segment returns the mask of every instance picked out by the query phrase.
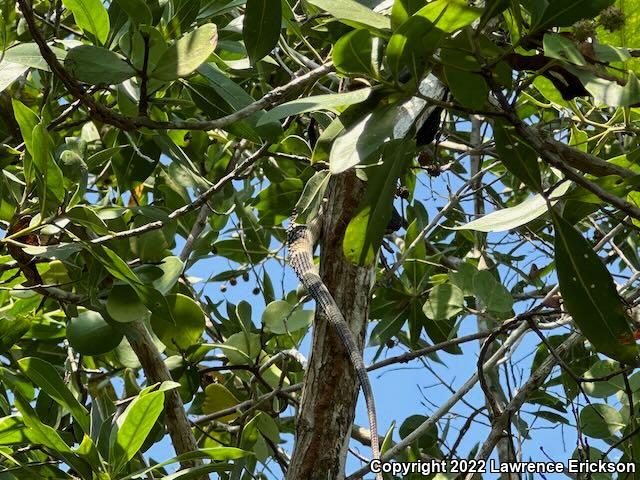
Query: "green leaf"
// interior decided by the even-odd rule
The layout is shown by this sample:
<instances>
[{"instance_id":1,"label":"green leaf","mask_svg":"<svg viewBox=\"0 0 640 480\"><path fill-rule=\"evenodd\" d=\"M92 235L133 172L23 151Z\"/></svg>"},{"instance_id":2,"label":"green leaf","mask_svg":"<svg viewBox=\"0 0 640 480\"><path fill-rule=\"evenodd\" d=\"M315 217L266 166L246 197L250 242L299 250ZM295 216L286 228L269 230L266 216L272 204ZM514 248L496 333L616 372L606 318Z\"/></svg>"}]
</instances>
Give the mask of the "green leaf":
<instances>
[{"instance_id":1,"label":"green leaf","mask_svg":"<svg viewBox=\"0 0 640 480\"><path fill-rule=\"evenodd\" d=\"M453 33L462 28L470 24L479 18L484 10L472 6L465 0L438 0L429 3L414 14L414 16L420 16L432 22L440 30L449 34Z\"/></svg>"},{"instance_id":2,"label":"green leaf","mask_svg":"<svg viewBox=\"0 0 640 480\"><path fill-rule=\"evenodd\" d=\"M36 43L20 43L5 51L3 61L21 65L46 71L50 71L49 67L46 61L42 58L39 47ZM50 47L56 57L59 61L63 61L68 53L64 50L57 47Z\"/></svg>"},{"instance_id":3,"label":"green leaf","mask_svg":"<svg viewBox=\"0 0 640 480\"><path fill-rule=\"evenodd\" d=\"M303 189L303 183L301 179L297 178L286 178L283 181L271 184L257 195L254 206L260 213L261 219L267 218L276 223L289 216L291 212L291 207L299 197Z\"/></svg>"},{"instance_id":4,"label":"green leaf","mask_svg":"<svg viewBox=\"0 0 640 480\"><path fill-rule=\"evenodd\" d=\"M635 340L624 306L619 296L611 276L600 258L579 232L552 208L551 212L555 227L555 264L564 306L570 314L582 333L599 352L623 363L635 363L640 352Z\"/></svg>"},{"instance_id":5,"label":"green leaf","mask_svg":"<svg viewBox=\"0 0 640 480\"><path fill-rule=\"evenodd\" d=\"M367 169L367 175L368 179L365 194L360 203L355 215L348 224L343 241L343 252L346 258L353 263L363 266L373 263L381 243L383 235L391 217L393 209L393 201L398 178L404 173L409 157L407 153L414 143L395 141L387 145L383 154L382 165L377 166Z\"/></svg>"},{"instance_id":6,"label":"green leaf","mask_svg":"<svg viewBox=\"0 0 640 480\"><path fill-rule=\"evenodd\" d=\"M19 392L15 392L15 405L17 409L22 415L22 419L25 425L30 429L29 438L36 443L43 445L51 449L60 454L72 453L70 448L59 435L56 430L42 423L38 418L36 413L28 402L22 396Z\"/></svg>"},{"instance_id":7,"label":"green leaf","mask_svg":"<svg viewBox=\"0 0 640 480\"><path fill-rule=\"evenodd\" d=\"M274 444L278 444L281 442L278 425L274 419L269 415L264 412L259 412L255 418L257 427L261 435L272 442Z\"/></svg>"},{"instance_id":8,"label":"green leaf","mask_svg":"<svg viewBox=\"0 0 640 480\"><path fill-rule=\"evenodd\" d=\"M375 70L372 61L373 38L370 32L366 29L356 29L341 37L335 44L332 53L332 57L334 64L338 70L344 73L352 75L374 75Z\"/></svg>"},{"instance_id":9,"label":"green leaf","mask_svg":"<svg viewBox=\"0 0 640 480\"><path fill-rule=\"evenodd\" d=\"M120 478L120 480L131 480L143 478L148 473L174 463L183 462L196 459L204 459L208 458L212 460L223 462L238 459L252 455L252 453L235 447L217 447L213 448L205 448L179 455L169 460L155 464L148 468Z\"/></svg>"},{"instance_id":10,"label":"green leaf","mask_svg":"<svg viewBox=\"0 0 640 480\"><path fill-rule=\"evenodd\" d=\"M202 412L205 414L212 414L233 407L239 403L239 400L223 385L219 383L212 383L205 388L204 393L204 399L202 405ZM216 419L221 422L228 423L232 421L238 417L240 412L236 412Z\"/></svg>"},{"instance_id":11,"label":"green leaf","mask_svg":"<svg viewBox=\"0 0 640 480\"><path fill-rule=\"evenodd\" d=\"M506 208L498 210L466 224L453 228L456 230L473 230L483 232L496 232L507 231L521 226L539 217L547 212L547 205L543 196L538 194L513 207ZM563 196L572 184L569 182L565 182L556 188L550 196L552 205L554 204Z\"/></svg>"},{"instance_id":12,"label":"green leaf","mask_svg":"<svg viewBox=\"0 0 640 480\"><path fill-rule=\"evenodd\" d=\"M261 321L267 330L277 335L287 334L305 328L309 326L313 318L313 311L295 310L293 306L285 301L277 300L267 305L263 313Z\"/></svg>"},{"instance_id":13,"label":"green leaf","mask_svg":"<svg viewBox=\"0 0 640 480\"><path fill-rule=\"evenodd\" d=\"M127 13L127 14L134 24L139 25L141 24L146 25L151 25L153 20L152 13L145 0L114 0L123 11Z\"/></svg>"},{"instance_id":14,"label":"green leaf","mask_svg":"<svg viewBox=\"0 0 640 480\"><path fill-rule=\"evenodd\" d=\"M33 317L25 315L19 315L14 318L0 318L0 351L5 352L9 350L14 345L28 332L32 325L33 321Z\"/></svg>"},{"instance_id":15,"label":"green leaf","mask_svg":"<svg viewBox=\"0 0 640 480\"><path fill-rule=\"evenodd\" d=\"M417 11L424 6L423 0L394 0L393 6L391 12L391 28L395 31Z\"/></svg>"},{"instance_id":16,"label":"green leaf","mask_svg":"<svg viewBox=\"0 0 640 480\"><path fill-rule=\"evenodd\" d=\"M108 36L110 29L110 23L109 16L105 7L100 0L62 0L63 5L72 12L77 25L84 30L92 34L103 44L107 41Z\"/></svg>"},{"instance_id":17,"label":"green leaf","mask_svg":"<svg viewBox=\"0 0 640 480\"><path fill-rule=\"evenodd\" d=\"M353 0L308 0L309 3L321 9L326 11L339 20L346 24L357 27L369 27L375 30L388 30L390 27L390 21L388 17L374 12L360 3Z\"/></svg>"},{"instance_id":18,"label":"green leaf","mask_svg":"<svg viewBox=\"0 0 640 480\"><path fill-rule=\"evenodd\" d=\"M33 145L32 140L33 130L40 121L39 116L32 110L17 99L13 98L11 99L14 115L20 129L20 132L25 143L27 149L33 156Z\"/></svg>"},{"instance_id":19,"label":"green leaf","mask_svg":"<svg viewBox=\"0 0 640 480\"><path fill-rule=\"evenodd\" d=\"M192 24L198 16L201 6L201 0L173 0L173 17L168 22L170 32L172 36L178 35L182 32L188 31Z\"/></svg>"},{"instance_id":20,"label":"green leaf","mask_svg":"<svg viewBox=\"0 0 640 480\"><path fill-rule=\"evenodd\" d=\"M68 410L86 434L89 432L89 419L88 412L85 407L81 405L73 394L66 386L55 368L49 363L36 357L29 357L18 360L18 363L21 369L30 380L45 392L49 397Z\"/></svg>"},{"instance_id":21,"label":"green leaf","mask_svg":"<svg viewBox=\"0 0 640 480\"><path fill-rule=\"evenodd\" d=\"M277 121L283 118L308 112L323 110L332 110L341 107L355 104L363 102L371 96L372 88L364 88L350 92L313 96L297 99L277 106L262 116L258 122L258 126Z\"/></svg>"},{"instance_id":22,"label":"green leaf","mask_svg":"<svg viewBox=\"0 0 640 480\"><path fill-rule=\"evenodd\" d=\"M448 276L450 282L462 289L466 297L467 296L471 296L475 294L474 285L474 280L475 276L478 272L478 269L470 263L465 262L458 265L457 272L449 272Z\"/></svg>"},{"instance_id":23,"label":"green leaf","mask_svg":"<svg viewBox=\"0 0 640 480\"><path fill-rule=\"evenodd\" d=\"M145 25L141 25L138 30L131 31L126 33L120 37L118 42L124 56L128 58L130 64L137 70L142 71L145 65L146 60L146 71L149 72L156 68L161 57L166 51L168 47L164 36L158 29Z\"/></svg>"},{"instance_id":24,"label":"green leaf","mask_svg":"<svg viewBox=\"0 0 640 480\"><path fill-rule=\"evenodd\" d=\"M393 130L397 120L398 112L397 105L385 107L380 107L373 112L367 115L340 135L333 143L330 154L330 172L335 175L364 162L381 148L383 144L391 139L393 135Z\"/></svg>"},{"instance_id":25,"label":"green leaf","mask_svg":"<svg viewBox=\"0 0 640 480\"><path fill-rule=\"evenodd\" d=\"M640 37L640 16L638 16L638 9L640 5L637 0L616 1L616 7L621 9L625 16L625 21L621 28L614 31L610 31L600 25L597 29L597 36L598 42L594 42L594 49L599 60L606 62L624 62L624 65L618 66L628 70L633 70L636 74L640 74L640 63L636 57L629 58L629 49L634 49L639 45ZM616 48L618 47L628 47L626 48ZM617 47L610 47L613 45Z\"/></svg>"},{"instance_id":26,"label":"green leaf","mask_svg":"<svg viewBox=\"0 0 640 480\"><path fill-rule=\"evenodd\" d=\"M42 445L51 450L54 456L64 461L75 469L80 474L86 478L91 478L91 469L86 463L75 455L56 430L40 421L36 413L28 402L24 399L20 393L14 391L15 395L14 402L16 407L21 414L24 423L28 429L28 437L31 443Z\"/></svg>"},{"instance_id":27,"label":"green leaf","mask_svg":"<svg viewBox=\"0 0 640 480\"><path fill-rule=\"evenodd\" d=\"M157 66L150 76L161 80L170 81L178 78L187 76L194 72L214 51L216 47L218 39L218 35L216 25L210 23L201 26L197 28L170 45L160 58Z\"/></svg>"},{"instance_id":28,"label":"green leaf","mask_svg":"<svg viewBox=\"0 0 640 480\"><path fill-rule=\"evenodd\" d=\"M479 270L473 278L473 286L475 294L482 302L487 310L491 312L495 312L499 313L510 312L513 306L513 298L507 289L499 282L495 278L488 270Z\"/></svg>"},{"instance_id":29,"label":"green leaf","mask_svg":"<svg viewBox=\"0 0 640 480\"><path fill-rule=\"evenodd\" d=\"M309 219L314 218L318 212L330 179L329 172L324 170L317 172L308 180L298 201L295 207L298 222L304 223Z\"/></svg>"},{"instance_id":30,"label":"green leaf","mask_svg":"<svg viewBox=\"0 0 640 480\"><path fill-rule=\"evenodd\" d=\"M179 257L173 256L163 257L161 264L156 266L162 271L162 275L160 277L153 281L153 287L159 292L164 295L170 291L178 281L184 270L184 264Z\"/></svg>"},{"instance_id":31,"label":"green leaf","mask_svg":"<svg viewBox=\"0 0 640 480\"><path fill-rule=\"evenodd\" d=\"M579 20L587 18L593 18L601 11L614 3L616 0L555 0L552 2L539 2L545 6L535 11L532 17L532 23L531 32L545 30L550 27L559 26L570 26Z\"/></svg>"},{"instance_id":32,"label":"green leaf","mask_svg":"<svg viewBox=\"0 0 640 480\"><path fill-rule=\"evenodd\" d=\"M215 346L223 351L231 363L236 364L243 364L255 362L261 351L261 340L259 334L247 334L244 332L239 332L234 334L233 334L222 344L215 344Z\"/></svg>"},{"instance_id":33,"label":"green leaf","mask_svg":"<svg viewBox=\"0 0 640 480\"><path fill-rule=\"evenodd\" d=\"M454 285L448 283L433 287L426 302L423 307L424 314L430 319L438 321L446 320L455 316L463 310L464 302L464 293L460 288Z\"/></svg>"},{"instance_id":34,"label":"green leaf","mask_svg":"<svg viewBox=\"0 0 640 480\"><path fill-rule=\"evenodd\" d=\"M195 97L196 103L201 105L205 111L214 112L215 118L232 113L254 102L254 98L250 95L239 85L231 79L213 63L204 63L197 71L207 80L207 85L193 81L189 82L189 86L197 91L198 96L206 96L202 98ZM241 134L249 138L278 138L282 133L282 128L279 123L272 121L260 121L266 113L261 110L232 126L232 130L236 129ZM211 92L211 86L215 92Z\"/></svg>"},{"instance_id":35,"label":"green leaf","mask_svg":"<svg viewBox=\"0 0 640 480\"><path fill-rule=\"evenodd\" d=\"M401 425L398 432L400 438L403 439L414 431L429 418L422 415L413 415L406 418ZM421 436L417 442L418 447L422 449L429 449L438 443L438 428L436 424L434 424Z\"/></svg>"},{"instance_id":36,"label":"green leaf","mask_svg":"<svg viewBox=\"0 0 640 480\"><path fill-rule=\"evenodd\" d=\"M585 382L581 385L587 395L598 398L606 398L625 390L623 375L610 376L615 373L623 369L619 363L606 358L597 362L586 372L582 376L587 379L600 379L606 377L611 377L607 380L600 380L589 382Z\"/></svg>"},{"instance_id":37,"label":"green leaf","mask_svg":"<svg viewBox=\"0 0 640 480\"><path fill-rule=\"evenodd\" d=\"M105 467L104 461L101 459L100 454L95 444L90 436L85 433L83 436L81 444L76 448L75 447L74 452L82 458L94 468L95 470L104 469Z\"/></svg>"},{"instance_id":38,"label":"green leaf","mask_svg":"<svg viewBox=\"0 0 640 480\"><path fill-rule=\"evenodd\" d=\"M396 312L391 312L378 321L371 332L369 340L369 345L383 345L390 339L397 335L407 319L407 312L405 308Z\"/></svg>"},{"instance_id":39,"label":"green leaf","mask_svg":"<svg viewBox=\"0 0 640 480\"><path fill-rule=\"evenodd\" d=\"M65 66L74 77L83 82L96 85L99 84L106 84L113 85L118 84L134 76L136 72L122 57L115 53L104 48L87 45L81 45L70 50L67 55L65 61Z\"/></svg>"},{"instance_id":40,"label":"green leaf","mask_svg":"<svg viewBox=\"0 0 640 480\"><path fill-rule=\"evenodd\" d=\"M550 422L555 427L559 424L563 424L569 426L572 424L563 416L554 412L547 411L543 410L536 411L536 416L540 418L544 419Z\"/></svg>"},{"instance_id":41,"label":"green leaf","mask_svg":"<svg viewBox=\"0 0 640 480\"><path fill-rule=\"evenodd\" d=\"M115 285L111 290L107 299L106 308L107 312L112 319L118 322L125 323L136 321L146 317L149 311L141 301L133 288L128 285Z\"/></svg>"},{"instance_id":42,"label":"green leaf","mask_svg":"<svg viewBox=\"0 0 640 480\"><path fill-rule=\"evenodd\" d=\"M586 69L581 69L577 67L566 66L568 70L578 76L587 91L593 96L595 100L605 105L615 107L623 107L632 106L640 103L640 82L633 71L629 71L626 84L622 85L613 80L598 77Z\"/></svg>"},{"instance_id":43,"label":"green leaf","mask_svg":"<svg viewBox=\"0 0 640 480\"><path fill-rule=\"evenodd\" d=\"M491 19L496 17L499 15L510 6L510 0L493 0L485 4L485 8L481 18L480 24L478 25L477 30L480 31L484 28Z\"/></svg>"},{"instance_id":44,"label":"green leaf","mask_svg":"<svg viewBox=\"0 0 640 480\"><path fill-rule=\"evenodd\" d=\"M155 391L138 397L132 401L114 425L111 435L115 437L110 460L113 472L117 473L138 451L151 431L163 408L164 400L164 393L160 391Z\"/></svg>"},{"instance_id":45,"label":"green leaf","mask_svg":"<svg viewBox=\"0 0 640 480\"><path fill-rule=\"evenodd\" d=\"M640 186L640 176L636 176L624 179L616 175L611 175L593 179L592 182L608 193L621 197L624 197L628 194L638 190ZM565 200L575 202L587 203L599 205L604 203L602 199L592 192L581 186L578 186L569 193L564 196Z\"/></svg>"},{"instance_id":46,"label":"green leaf","mask_svg":"<svg viewBox=\"0 0 640 480\"><path fill-rule=\"evenodd\" d=\"M172 318L164 315L157 311L153 310L150 320L154 331L166 346L173 349L186 349L195 344L199 341L205 326L205 321L204 314L196 302L191 298L181 294L175 294L166 296Z\"/></svg>"},{"instance_id":47,"label":"green leaf","mask_svg":"<svg viewBox=\"0 0 640 480\"><path fill-rule=\"evenodd\" d=\"M393 73L397 77L402 68L408 65L416 76L421 74L421 69L418 65L425 61L435 51L442 40L448 35L465 26L470 24L480 16L482 10L471 6L464 0L435 0L421 8L399 27L390 40L387 49L387 61Z\"/></svg>"},{"instance_id":48,"label":"green leaf","mask_svg":"<svg viewBox=\"0 0 640 480\"><path fill-rule=\"evenodd\" d=\"M0 92L2 92L13 83L17 80L29 70L24 65L12 63L7 61L0 61Z\"/></svg>"},{"instance_id":49,"label":"green leaf","mask_svg":"<svg viewBox=\"0 0 640 480\"><path fill-rule=\"evenodd\" d=\"M354 119L349 128L343 131L332 143L329 161L331 174L338 174L361 163L366 163L381 151L382 146L389 141L406 139L415 132L417 121L424 116L427 111L434 108L425 100L418 97L406 97L388 105L380 105L372 112ZM441 98L444 93L445 87L430 74L422 80L418 90L424 95L435 98ZM343 124L336 124L335 130L343 129ZM317 156L314 150L314 161L321 160ZM331 135L339 133L335 131ZM346 110L343 115L350 111Z\"/></svg>"},{"instance_id":50,"label":"green leaf","mask_svg":"<svg viewBox=\"0 0 640 480\"><path fill-rule=\"evenodd\" d=\"M0 418L0 446L3 446L24 443L29 441L26 430L27 428L21 418L17 414Z\"/></svg>"},{"instance_id":51,"label":"green leaf","mask_svg":"<svg viewBox=\"0 0 640 480\"><path fill-rule=\"evenodd\" d=\"M586 65L586 62L576 43L570 39L562 35L553 33L545 33L543 40L544 52L547 57L553 58L564 61L567 61L576 65Z\"/></svg>"},{"instance_id":52,"label":"green leaf","mask_svg":"<svg viewBox=\"0 0 640 480\"><path fill-rule=\"evenodd\" d=\"M579 421L582 432L589 437L600 439L607 439L612 437L626 425L620 413L614 408L605 404L591 404L584 407L580 413Z\"/></svg>"},{"instance_id":53,"label":"green leaf","mask_svg":"<svg viewBox=\"0 0 640 480\"><path fill-rule=\"evenodd\" d=\"M64 200L66 191L64 184L64 177L59 167L52 157L53 143L44 123L40 123L34 127L32 134L32 146L33 150L32 155L34 166L39 173L38 184L41 185L40 199L42 211L49 211L54 209Z\"/></svg>"},{"instance_id":54,"label":"green leaf","mask_svg":"<svg viewBox=\"0 0 640 480\"><path fill-rule=\"evenodd\" d=\"M445 77L453 95L460 104L471 109L480 110L485 106L489 92L489 88L484 78L480 75L466 71L447 65L444 69Z\"/></svg>"},{"instance_id":55,"label":"green leaf","mask_svg":"<svg viewBox=\"0 0 640 480\"><path fill-rule=\"evenodd\" d=\"M67 338L71 346L80 353L86 355L102 355L116 348L120 343L123 337L122 333L117 331L114 327L107 323L99 313L92 311L84 311L69 320L66 331Z\"/></svg>"},{"instance_id":56,"label":"green leaf","mask_svg":"<svg viewBox=\"0 0 640 480\"><path fill-rule=\"evenodd\" d=\"M209 477L207 476L208 473L215 471L219 471L221 468L221 466L215 463L208 463L210 464L201 465L193 467L183 468L174 473L167 475L162 476L163 480L195 480Z\"/></svg>"},{"instance_id":57,"label":"green leaf","mask_svg":"<svg viewBox=\"0 0 640 480\"><path fill-rule=\"evenodd\" d=\"M276 45L278 41L280 34L282 19L282 9L280 0L247 0L243 24L243 37L247 53L251 63L253 65L271 52Z\"/></svg>"},{"instance_id":58,"label":"green leaf","mask_svg":"<svg viewBox=\"0 0 640 480\"><path fill-rule=\"evenodd\" d=\"M106 235L109 231L109 230L104 222L93 209L85 205L76 205L76 206L68 210L65 216L71 220L74 224L81 225L89 229L99 235Z\"/></svg>"},{"instance_id":59,"label":"green leaf","mask_svg":"<svg viewBox=\"0 0 640 480\"><path fill-rule=\"evenodd\" d=\"M538 164L538 153L515 134L512 127L505 124L504 122L496 121L494 124L494 137L499 158L508 170L527 186L535 191L540 192L542 188L541 183L541 176Z\"/></svg>"},{"instance_id":60,"label":"green leaf","mask_svg":"<svg viewBox=\"0 0 640 480\"><path fill-rule=\"evenodd\" d=\"M136 274L135 274L124 260L115 252L107 247L100 245L94 245L90 243L84 243L84 247L89 250L93 257L100 262L104 268L116 278L130 285L136 292L142 301L148 309L165 318L171 319L171 323L175 323L171 308L166 297L154 288L143 284Z\"/></svg>"}]
</instances>

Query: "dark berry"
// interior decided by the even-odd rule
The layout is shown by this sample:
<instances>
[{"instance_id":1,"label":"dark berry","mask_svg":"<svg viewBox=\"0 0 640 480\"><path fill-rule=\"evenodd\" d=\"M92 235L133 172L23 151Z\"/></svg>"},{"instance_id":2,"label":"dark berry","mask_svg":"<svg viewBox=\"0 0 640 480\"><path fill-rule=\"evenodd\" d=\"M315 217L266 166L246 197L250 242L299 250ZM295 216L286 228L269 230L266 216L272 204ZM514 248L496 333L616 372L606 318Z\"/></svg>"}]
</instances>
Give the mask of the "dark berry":
<instances>
[{"instance_id":1,"label":"dark berry","mask_svg":"<svg viewBox=\"0 0 640 480\"><path fill-rule=\"evenodd\" d=\"M397 190L397 196L400 198L405 199L405 200L409 198L410 194L409 190L408 188L404 186L400 186Z\"/></svg>"},{"instance_id":2,"label":"dark berry","mask_svg":"<svg viewBox=\"0 0 640 480\"><path fill-rule=\"evenodd\" d=\"M584 42L591 38L595 36L596 32L596 22L591 19L586 19L576 22L573 26L573 32L575 39L579 42Z\"/></svg>"},{"instance_id":3,"label":"dark berry","mask_svg":"<svg viewBox=\"0 0 640 480\"><path fill-rule=\"evenodd\" d=\"M599 23L602 27L611 32L617 31L621 29L625 23L625 16L624 12L620 9L614 6L610 6L601 12L599 19Z\"/></svg>"}]
</instances>

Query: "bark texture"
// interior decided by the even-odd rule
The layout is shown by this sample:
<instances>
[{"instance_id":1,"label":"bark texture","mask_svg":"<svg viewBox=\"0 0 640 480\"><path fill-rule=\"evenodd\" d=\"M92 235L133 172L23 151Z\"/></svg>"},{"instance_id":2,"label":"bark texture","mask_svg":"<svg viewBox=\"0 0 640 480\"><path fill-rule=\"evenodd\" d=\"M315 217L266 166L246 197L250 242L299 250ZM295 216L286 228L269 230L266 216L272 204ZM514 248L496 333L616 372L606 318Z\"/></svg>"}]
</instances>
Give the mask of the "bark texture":
<instances>
[{"instance_id":1,"label":"bark texture","mask_svg":"<svg viewBox=\"0 0 640 480\"><path fill-rule=\"evenodd\" d=\"M129 328L126 333L126 337L137 356L150 384L172 380L168 369L157 349L148 330L142 322L133 322L128 324ZM187 417L182 400L177 389L165 391L165 421L175 451L177 455L197 450L197 444ZM182 469L197 466L203 463L199 460L181 462ZM209 477L204 475L199 479L205 479Z\"/></svg>"},{"instance_id":2,"label":"bark texture","mask_svg":"<svg viewBox=\"0 0 640 480\"><path fill-rule=\"evenodd\" d=\"M317 311L312 341L312 349L304 381L302 399L297 419L295 444L287 476L288 480L323 480L344 479L344 467L359 389L357 377L337 335L332 331L323 315ZM358 347L362 350L366 332L370 299L370 291L375 275L375 267L364 268L351 264L343 255L342 242L347 225L354 214L365 187L352 171L333 178L330 188L324 222L321 250L320 274L350 326Z\"/></svg>"}]
</instances>

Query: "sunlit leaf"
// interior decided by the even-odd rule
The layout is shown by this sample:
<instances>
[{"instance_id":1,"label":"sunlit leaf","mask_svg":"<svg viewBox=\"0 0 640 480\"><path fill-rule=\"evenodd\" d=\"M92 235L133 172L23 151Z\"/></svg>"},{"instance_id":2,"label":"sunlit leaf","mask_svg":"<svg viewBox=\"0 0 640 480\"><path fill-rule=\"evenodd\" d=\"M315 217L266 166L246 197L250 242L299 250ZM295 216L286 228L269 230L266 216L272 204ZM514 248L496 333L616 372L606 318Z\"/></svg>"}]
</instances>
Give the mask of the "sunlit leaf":
<instances>
[{"instance_id":1,"label":"sunlit leaf","mask_svg":"<svg viewBox=\"0 0 640 480\"><path fill-rule=\"evenodd\" d=\"M446 320L453 317L462 311L464 304L464 295L461 289L454 285L450 284L442 284L434 287L429 294L429 298L423 307L424 314L429 318L437 321L442 320Z\"/></svg>"},{"instance_id":2,"label":"sunlit leaf","mask_svg":"<svg viewBox=\"0 0 640 480\"><path fill-rule=\"evenodd\" d=\"M140 448L153 427L163 408L164 398L164 393L160 391L156 391L143 395L141 395L134 399L127 407L114 426L111 435L115 438L112 449L113 458L111 460L113 472L118 472L123 465L134 457Z\"/></svg>"},{"instance_id":3,"label":"sunlit leaf","mask_svg":"<svg viewBox=\"0 0 640 480\"><path fill-rule=\"evenodd\" d=\"M337 41L333 49L332 56L334 64L338 70L345 73L354 75L361 74L370 74L375 71L372 62L372 45L373 39L369 31L365 29L357 29L345 35Z\"/></svg>"},{"instance_id":4,"label":"sunlit leaf","mask_svg":"<svg viewBox=\"0 0 640 480\"><path fill-rule=\"evenodd\" d=\"M204 329L205 323L204 315L201 309L193 299L182 294L167 295L166 297L173 319L153 310L150 321L154 331L167 347L174 349L178 348L185 349L198 342Z\"/></svg>"},{"instance_id":5,"label":"sunlit leaf","mask_svg":"<svg viewBox=\"0 0 640 480\"><path fill-rule=\"evenodd\" d=\"M65 384L53 365L43 360L36 357L28 357L17 361L21 369L34 383L49 395L55 401L70 411L74 418L79 424L85 432L89 432L88 413L85 407L80 404L73 394Z\"/></svg>"},{"instance_id":6,"label":"sunlit leaf","mask_svg":"<svg viewBox=\"0 0 640 480\"><path fill-rule=\"evenodd\" d=\"M109 16L105 7L100 0L62 0L63 5L72 12L77 25L86 31L92 34L103 44L106 42L110 29L110 23Z\"/></svg>"},{"instance_id":7,"label":"sunlit leaf","mask_svg":"<svg viewBox=\"0 0 640 480\"><path fill-rule=\"evenodd\" d=\"M543 196L538 194L516 206L498 210L466 224L455 228L455 229L460 230L466 229L484 232L494 232L507 231L521 226L539 217L547 212L547 204ZM571 184L567 182L565 182L554 190L550 195L551 203L556 203L561 196L565 194Z\"/></svg>"},{"instance_id":8,"label":"sunlit leaf","mask_svg":"<svg viewBox=\"0 0 640 480\"><path fill-rule=\"evenodd\" d=\"M259 119L258 125L266 124L290 116L296 115L307 112L323 110L329 110L344 106L360 103L366 100L372 92L372 88L365 88L354 91L336 94L332 94L313 96L294 100L277 106L269 111Z\"/></svg>"},{"instance_id":9,"label":"sunlit leaf","mask_svg":"<svg viewBox=\"0 0 640 480\"><path fill-rule=\"evenodd\" d=\"M238 399L223 385L218 383L208 385L205 389L202 410L204 414L212 414L233 407L239 403ZM227 423L230 422L239 416L239 413L230 413L232 414L217 418L218 421Z\"/></svg>"},{"instance_id":10,"label":"sunlit leaf","mask_svg":"<svg viewBox=\"0 0 640 480\"><path fill-rule=\"evenodd\" d=\"M83 82L91 84L118 84L134 76L136 72L122 57L115 53L104 48L87 45L82 45L70 50L65 59L65 66L74 77Z\"/></svg>"},{"instance_id":11,"label":"sunlit leaf","mask_svg":"<svg viewBox=\"0 0 640 480\"><path fill-rule=\"evenodd\" d=\"M168 48L158 61L157 67L150 75L155 78L162 80L168 81L187 76L194 72L212 54L216 47L218 39L218 35L216 25L212 24L206 24L199 27L176 41Z\"/></svg>"},{"instance_id":12,"label":"sunlit leaf","mask_svg":"<svg viewBox=\"0 0 640 480\"><path fill-rule=\"evenodd\" d=\"M583 433L591 438L604 439L612 437L620 430L624 428L625 424L620 413L611 406L603 404L591 404L585 406L580 413L580 426Z\"/></svg>"},{"instance_id":13,"label":"sunlit leaf","mask_svg":"<svg viewBox=\"0 0 640 480\"><path fill-rule=\"evenodd\" d=\"M359 27L369 27L379 30L386 30L391 26L388 17L374 12L363 5L353 0L309 0L309 3L326 11L336 18L347 24Z\"/></svg>"}]
</instances>

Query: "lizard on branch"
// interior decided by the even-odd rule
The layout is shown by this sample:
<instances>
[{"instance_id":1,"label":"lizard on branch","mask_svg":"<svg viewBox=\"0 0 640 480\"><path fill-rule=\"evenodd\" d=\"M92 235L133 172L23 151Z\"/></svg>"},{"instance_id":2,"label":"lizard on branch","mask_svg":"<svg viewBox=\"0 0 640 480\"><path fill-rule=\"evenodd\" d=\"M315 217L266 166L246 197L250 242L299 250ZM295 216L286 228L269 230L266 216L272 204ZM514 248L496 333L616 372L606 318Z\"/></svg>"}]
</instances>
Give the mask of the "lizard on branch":
<instances>
[{"instance_id":1,"label":"lizard on branch","mask_svg":"<svg viewBox=\"0 0 640 480\"><path fill-rule=\"evenodd\" d=\"M292 215L291 223L287 231L287 241L289 253L289 263L303 285L325 316L330 326L336 333L357 376L365 398L371 434L371 444L373 460L380 460L380 449L375 406L373 393L362 355L351 329L334 298L323 281L313 260L313 253L316 244L323 235L324 214L320 206L321 213L304 224L296 223L296 212ZM434 139L440 129L442 109L431 105L418 98L413 98L405 104L405 109L399 115L394 134L400 137L414 134L418 148L430 144ZM448 90L434 77L429 75L420 84L420 92L432 95L436 98L446 97ZM403 218L391 204L392 213L385 232L386 234L407 226ZM382 476L378 472L375 479L382 480Z\"/></svg>"},{"instance_id":2,"label":"lizard on branch","mask_svg":"<svg viewBox=\"0 0 640 480\"><path fill-rule=\"evenodd\" d=\"M287 232L287 240L289 252L289 262L302 284L324 313L331 327L335 330L358 377L365 398L371 434L371 446L374 460L380 460L380 451L375 406L372 388L368 376L362 355L355 341L352 333L344 317L330 292L322 280L313 261L313 250L322 232L322 216L319 215L305 225L295 223L293 218ZM382 480L382 476L378 472L375 479Z\"/></svg>"},{"instance_id":3,"label":"lizard on branch","mask_svg":"<svg viewBox=\"0 0 640 480\"><path fill-rule=\"evenodd\" d=\"M295 223L295 212L287 232L287 240L289 252L289 262L302 284L326 316L331 326L336 332L355 371L364 394L366 404L371 435L371 446L374 460L380 460L380 452L375 405L373 392L362 356L347 322L333 297L319 275L318 270L313 260L313 254L314 248L322 233L322 215L319 215L305 225ZM402 216L394 209L386 231L395 231L406 225ZM382 480L379 473L376 478Z\"/></svg>"}]
</instances>

